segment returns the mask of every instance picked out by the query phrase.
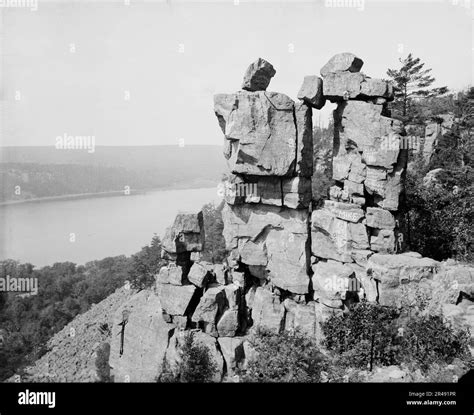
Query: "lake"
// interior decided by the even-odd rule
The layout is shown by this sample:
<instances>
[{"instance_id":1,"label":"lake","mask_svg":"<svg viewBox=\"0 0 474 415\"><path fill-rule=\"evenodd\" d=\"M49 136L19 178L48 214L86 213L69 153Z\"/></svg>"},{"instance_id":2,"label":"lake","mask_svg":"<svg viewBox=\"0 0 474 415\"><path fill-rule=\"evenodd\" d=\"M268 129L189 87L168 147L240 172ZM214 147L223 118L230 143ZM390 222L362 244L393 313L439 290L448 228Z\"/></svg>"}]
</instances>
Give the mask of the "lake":
<instances>
[{"instance_id":1,"label":"lake","mask_svg":"<svg viewBox=\"0 0 474 415\"><path fill-rule=\"evenodd\" d=\"M162 237L166 228L171 225L178 211L191 212L198 212L203 205L209 202L220 202L216 188L150 191L142 194L72 200L42 201L0 206L0 259L9 258L31 263L37 266L51 265L56 262L70 261L80 265L89 261L122 254L129 255L137 252L150 242L155 233Z\"/></svg>"}]
</instances>

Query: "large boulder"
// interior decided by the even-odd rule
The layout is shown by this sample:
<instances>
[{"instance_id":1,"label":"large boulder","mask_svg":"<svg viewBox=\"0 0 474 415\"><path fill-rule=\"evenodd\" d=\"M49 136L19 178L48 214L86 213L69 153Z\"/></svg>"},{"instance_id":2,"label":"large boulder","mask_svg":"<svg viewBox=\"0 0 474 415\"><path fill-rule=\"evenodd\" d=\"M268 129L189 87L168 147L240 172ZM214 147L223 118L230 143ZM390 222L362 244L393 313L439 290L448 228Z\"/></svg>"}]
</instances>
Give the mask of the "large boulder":
<instances>
[{"instance_id":1,"label":"large boulder","mask_svg":"<svg viewBox=\"0 0 474 415\"><path fill-rule=\"evenodd\" d=\"M246 71L244 76L244 80L242 85L242 89L249 91L265 91L269 84L272 77L275 75L276 71L272 65L268 62L261 58L259 58L249 66Z\"/></svg>"},{"instance_id":2,"label":"large boulder","mask_svg":"<svg viewBox=\"0 0 474 415\"><path fill-rule=\"evenodd\" d=\"M313 266L313 273L312 282L314 293L314 298L326 306L335 307L342 306L342 300L345 300L347 291L358 291L357 287L353 287L354 271L351 267L342 263L331 260L326 261L320 261Z\"/></svg>"},{"instance_id":3,"label":"large boulder","mask_svg":"<svg viewBox=\"0 0 474 415\"><path fill-rule=\"evenodd\" d=\"M157 277L157 283L164 284L182 285L184 278L184 270L182 266L177 265L173 263L171 263L166 266L161 267Z\"/></svg>"},{"instance_id":4,"label":"large boulder","mask_svg":"<svg viewBox=\"0 0 474 415\"><path fill-rule=\"evenodd\" d=\"M115 382L155 382L162 369L162 364L168 344L169 335L174 326L167 323L163 320L159 296L149 290L143 290L135 295L116 312L112 329L109 363L111 367L111 372Z\"/></svg>"},{"instance_id":5,"label":"large boulder","mask_svg":"<svg viewBox=\"0 0 474 415\"><path fill-rule=\"evenodd\" d=\"M323 82L321 78L315 75L312 75L304 77L303 83L298 93L297 98L304 101L309 106L317 109L321 109L324 105L326 100L323 94Z\"/></svg>"},{"instance_id":6,"label":"large boulder","mask_svg":"<svg viewBox=\"0 0 474 415\"><path fill-rule=\"evenodd\" d=\"M369 244L367 232L365 225L360 222L361 215L360 210L357 205L349 205L355 207L350 209L339 209L338 207L330 208L325 206L325 208L313 211L312 215L311 242L311 250L314 255L320 258L332 259L342 262L352 262L351 251L356 250L365 250L369 248ZM340 203L338 206L347 204Z\"/></svg>"},{"instance_id":7,"label":"large boulder","mask_svg":"<svg viewBox=\"0 0 474 415\"><path fill-rule=\"evenodd\" d=\"M161 306L164 312L165 312L169 315L188 315L191 310L190 309L193 297L197 288L193 285L186 285L180 286L169 284L163 284L157 283L157 292L161 300Z\"/></svg>"},{"instance_id":8,"label":"large boulder","mask_svg":"<svg viewBox=\"0 0 474 415\"><path fill-rule=\"evenodd\" d=\"M266 288L258 287L255 292L253 301L251 314L253 321L255 327L260 327L272 331L279 334L284 327L285 309L278 296L274 294Z\"/></svg>"},{"instance_id":9,"label":"large boulder","mask_svg":"<svg viewBox=\"0 0 474 415\"><path fill-rule=\"evenodd\" d=\"M356 149L360 152L367 151L372 152L384 143L384 138L392 137L403 132L403 124L399 121L382 115L383 106L361 101L347 101L339 104L334 114L335 122L335 144L336 152L335 156L349 152L348 150ZM389 150L396 151L399 149L391 148ZM384 152L388 149L382 149Z\"/></svg>"},{"instance_id":10,"label":"large boulder","mask_svg":"<svg viewBox=\"0 0 474 415\"><path fill-rule=\"evenodd\" d=\"M253 206L247 205L234 206L226 205L223 210L223 218L225 225L223 232L228 250L233 252L242 262L249 261L251 266L265 266L268 271L268 275L274 285L297 294L304 294L308 292L308 285L309 281L306 270L306 261L307 255L306 248L308 219L306 210L299 210L260 205ZM251 248L255 248L253 255ZM267 263L265 264L265 257L266 253ZM247 245L250 240L251 244Z\"/></svg>"},{"instance_id":11,"label":"large boulder","mask_svg":"<svg viewBox=\"0 0 474 415\"><path fill-rule=\"evenodd\" d=\"M202 251L204 240L204 229L202 212L196 213L178 213L172 226L166 230L162 243L162 247L168 254L178 254L186 252Z\"/></svg>"},{"instance_id":12,"label":"large boulder","mask_svg":"<svg viewBox=\"0 0 474 415\"><path fill-rule=\"evenodd\" d=\"M342 72L359 72L363 65L363 61L355 55L351 53L346 52L334 55L323 67L320 72L322 77L326 77L328 74Z\"/></svg>"},{"instance_id":13,"label":"large boulder","mask_svg":"<svg viewBox=\"0 0 474 415\"><path fill-rule=\"evenodd\" d=\"M333 102L351 99L365 100L369 100L377 102L385 102L389 100L393 100L393 87L389 82L379 79L372 79L361 73L340 72L338 73L330 73L325 77L324 82L323 91L326 98Z\"/></svg>"},{"instance_id":14,"label":"large boulder","mask_svg":"<svg viewBox=\"0 0 474 415\"><path fill-rule=\"evenodd\" d=\"M401 255L377 254L372 255L368 260L366 266L368 275L374 278L378 283L379 303L385 305L399 305L403 295L406 296L406 290L411 290L428 282L431 286L431 281L440 266L438 262L429 258L417 258L410 255L400 254Z\"/></svg>"},{"instance_id":15,"label":"large boulder","mask_svg":"<svg viewBox=\"0 0 474 415\"><path fill-rule=\"evenodd\" d=\"M197 287L202 288L206 286L211 280L213 276L211 272L212 268L213 268L212 264L204 262L195 262L191 267L187 277L189 281Z\"/></svg>"},{"instance_id":16,"label":"large boulder","mask_svg":"<svg viewBox=\"0 0 474 415\"><path fill-rule=\"evenodd\" d=\"M366 211L366 225L373 228L384 229L395 229L395 219L393 215L389 211L379 208L374 208L368 207Z\"/></svg>"},{"instance_id":17,"label":"large boulder","mask_svg":"<svg viewBox=\"0 0 474 415\"><path fill-rule=\"evenodd\" d=\"M251 92L241 91L231 96L223 94L214 95L214 109L229 144L226 148L225 153L231 173L262 176L283 176L292 175L295 169L296 157L296 128L294 116L294 102L286 95L274 92ZM229 105L233 98L235 104Z\"/></svg>"},{"instance_id":18,"label":"large boulder","mask_svg":"<svg viewBox=\"0 0 474 415\"><path fill-rule=\"evenodd\" d=\"M360 73L354 73L344 72L342 73L331 73L327 74L324 80L323 88L324 96L331 101L336 101L353 99L360 95L361 85L364 80L364 75Z\"/></svg>"},{"instance_id":19,"label":"large boulder","mask_svg":"<svg viewBox=\"0 0 474 415\"><path fill-rule=\"evenodd\" d=\"M192 316L192 321L198 324L198 327L202 329L204 332L217 337L218 333L217 328L217 324L223 313L225 308L226 302L225 287L219 285L208 288L201 298L199 303Z\"/></svg>"}]
</instances>

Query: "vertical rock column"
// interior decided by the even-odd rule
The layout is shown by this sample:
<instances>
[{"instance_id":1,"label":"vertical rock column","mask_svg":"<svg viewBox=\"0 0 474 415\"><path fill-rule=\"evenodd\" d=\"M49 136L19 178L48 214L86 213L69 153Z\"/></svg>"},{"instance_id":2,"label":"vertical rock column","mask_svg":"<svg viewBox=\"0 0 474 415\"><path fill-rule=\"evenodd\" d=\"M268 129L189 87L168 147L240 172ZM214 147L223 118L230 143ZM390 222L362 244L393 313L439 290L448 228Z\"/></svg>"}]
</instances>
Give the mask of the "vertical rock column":
<instances>
[{"instance_id":1,"label":"vertical rock column","mask_svg":"<svg viewBox=\"0 0 474 415\"><path fill-rule=\"evenodd\" d=\"M369 77L359 72L364 62L351 53L336 54L321 70L324 97L337 105L334 116L333 178L336 184L330 188L330 200L325 200L323 208L312 213L312 244L315 297L319 297L322 302L335 307L346 301L356 301L361 294L374 301L377 296L375 284L367 274L365 267L368 259L374 252L393 253L400 250L397 238L397 217L406 166L406 150L400 149L400 136L404 134L402 123L390 117L386 102L393 100L392 85L386 81Z\"/></svg>"},{"instance_id":2,"label":"vertical rock column","mask_svg":"<svg viewBox=\"0 0 474 415\"><path fill-rule=\"evenodd\" d=\"M294 316L314 315L314 304L310 304L311 282L310 278L309 207L311 200L311 177L313 169L312 154L312 108L304 101L296 103L285 94L265 91L275 72L273 65L260 58L247 68L241 90L235 93L214 95L214 109L224 136L224 155L228 163L228 178L224 185L225 207L223 211L224 235L229 253L230 280L241 287L244 293L247 326L262 326L278 332L286 327L290 328L305 320L307 331L315 335L315 318L302 319ZM319 99L323 95L319 89Z\"/></svg>"}]
</instances>

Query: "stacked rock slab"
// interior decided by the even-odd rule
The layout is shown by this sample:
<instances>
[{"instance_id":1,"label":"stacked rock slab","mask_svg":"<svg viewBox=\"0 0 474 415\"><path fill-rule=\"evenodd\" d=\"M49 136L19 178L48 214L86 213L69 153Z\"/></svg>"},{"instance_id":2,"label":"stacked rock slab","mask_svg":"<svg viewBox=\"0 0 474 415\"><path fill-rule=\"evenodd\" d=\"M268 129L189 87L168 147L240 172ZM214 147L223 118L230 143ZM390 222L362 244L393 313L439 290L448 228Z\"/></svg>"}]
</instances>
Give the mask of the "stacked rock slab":
<instances>
[{"instance_id":1,"label":"stacked rock slab","mask_svg":"<svg viewBox=\"0 0 474 415\"><path fill-rule=\"evenodd\" d=\"M163 317L169 323L174 324L175 328L164 357L164 361L169 370L176 371L181 358L179 350L184 341L185 331L193 335L194 340L201 343L207 347L216 363L218 370L213 380L220 381L225 369L229 376L243 358L243 354L238 351L242 349L242 341L237 341L239 335L246 331L246 316L244 308L243 280L239 280L236 272L231 279L226 264L212 264L200 259L200 255L205 243L202 213L196 214L178 214L174 223L166 232L163 242L163 258L175 258L175 261L162 268L156 278L157 293L160 298Z\"/></svg>"},{"instance_id":2,"label":"stacked rock slab","mask_svg":"<svg viewBox=\"0 0 474 415\"><path fill-rule=\"evenodd\" d=\"M312 223L313 285L316 297L325 304L335 307L351 301L358 301L361 296L373 301L391 297L380 295L382 279L387 282L381 275L387 275L372 265L388 261L393 253L400 253L404 246L403 236L398 214L402 193L407 160L406 150L401 149L400 141L404 131L402 122L391 118L387 103L394 98L392 85L387 81L371 78L360 72L364 61L350 53L343 53L334 56L321 70L324 97L337 105L334 116L333 169L334 185L330 188L329 197L321 209L312 212ZM433 270L433 264L410 257L410 261L428 273ZM399 285L393 282L389 287L394 288Z\"/></svg>"},{"instance_id":3,"label":"stacked rock slab","mask_svg":"<svg viewBox=\"0 0 474 415\"><path fill-rule=\"evenodd\" d=\"M263 327L277 332L300 327L315 337L317 329L316 318L318 305L312 299L310 267L310 231L311 177L313 173L312 108L321 108L325 102L321 77L308 76L298 96L301 101L295 102L283 93L265 91L275 72L272 65L260 58L247 69L241 91L229 94L217 94L214 98L214 109L224 136L224 155L228 163L228 178L223 185L223 195L226 203L223 211L224 235L229 256L230 279L240 286L243 294L248 324L254 327ZM247 88L248 84L261 87Z\"/></svg>"}]
</instances>

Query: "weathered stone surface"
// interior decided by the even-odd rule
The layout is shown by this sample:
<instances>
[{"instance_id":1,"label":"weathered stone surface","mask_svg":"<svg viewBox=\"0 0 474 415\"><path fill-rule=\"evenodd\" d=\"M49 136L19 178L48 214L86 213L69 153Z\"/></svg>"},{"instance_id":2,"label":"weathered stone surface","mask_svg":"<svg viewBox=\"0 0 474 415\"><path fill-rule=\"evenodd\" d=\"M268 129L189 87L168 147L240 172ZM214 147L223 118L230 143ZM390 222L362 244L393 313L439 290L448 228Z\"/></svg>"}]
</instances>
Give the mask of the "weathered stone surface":
<instances>
[{"instance_id":1,"label":"weathered stone surface","mask_svg":"<svg viewBox=\"0 0 474 415\"><path fill-rule=\"evenodd\" d=\"M367 176L364 183L365 188L369 194L373 194L378 195L383 198L385 196L387 184L387 170L383 168L377 167L367 166Z\"/></svg>"},{"instance_id":2,"label":"weathered stone surface","mask_svg":"<svg viewBox=\"0 0 474 415\"><path fill-rule=\"evenodd\" d=\"M321 76L325 77L331 73L335 73L347 71L348 72L359 72L363 65L363 61L355 55L351 53L346 52L334 55L323 67L320 72Z\"/></svg>"},{"instance_id":3,"label":"weathered stone surface","mask_svg":"<svg viewBox=\"0 0 474 415\"><path fill-rule=\"evenodd\" d=\"M201 263L195 262L192 266L190 270L188 275L188 279L191 283L200 288L205 287L210 281L212 277L210 271L213 267L212 264L203 262Z\"/></svg>"},{"instance_id":4,"label":"weathered stone surface","mask_svg":"<svg viewBox=\"0 0 474 415\"><path fill-rule=\"evenodd\" d=\"M365 299L370 302L376 302L378 294L377 289L377 284L375 280L372 276L367 275L366 265L361 265L352 263L350 264L346 264L355 274L355 276L360 285L356 284L352 284L352 288L354 289L358 288L358 296L359 300ZM353 282L355 280L350 280Z\"/></svg>"},{"instance_id":5,"label":"weathered stone surface","mask_svg":"<svg viewBox=\"0 0 474 415\"><path fill-rule=\"evenodd\" d=\"M363 197L364 195L364 185L361 183L357 183L349 180L345 180L344 183L344 191L346 191L347 192L349 196L358 196Z\"/></svg>"},{"instance_id":6,"label":"weathered stone surface","mask_svg":"<svg viewBox=\"0 0 474 415\"><path fill-rule=\"evenodd\" d=\"M250 240L244 243L242 249L240 250L241 258L242 262L248 265L257 266L266 266L268 262L267 251L266 245L263 243L258 244Z\"/></svg>"},{"instance_id":7,"label":"weathered stone surface","mask_svg":"<svg viewBox=\"0 0 474 415\"><path fill-rule=\"evenodd\" d=\"M369 98L378 97L384 98L388 100L393 100L394 96L392 83L381 79L375 79L365 76L364 82L362 82L361 87L360 94L364 96Z\"/></svg>"},{"instance_id":8,"label":"weathered stone surface","mask_svg":"<svg viewBox=\"0 0 474 415\"><path fill-rule=\"evenodd\" d=\"M170 315L185 315L187 311L196 289L195 285L190 285L178 286L170 284L157 284L157 292L160 298L161 306L166 313Z\"/></svg>"},{"instance_id":9,"label":"weathered stone surface","mask_svg":"<svg viewBox=\"0 0 474 415\"><path fill-rule=\"evenodd\" d=\"M365 266L370 256L373 255L373 252L369 250L354 250L350 253L355 263L362 266Z\"/></svg>"},{"instance_id":10,"label":"weathered stone surface","mask_svg":"<svg viewBox=\"0 0 474 415\"><path fill-rule=\"evenodd\" d=\"M265 91L269 84L271 79L275 74L276 72L273 66L268 62L261 58L259 58L249 66L246 71L244 76L244 80L242 85L242 89L249 91Z\"/></svg>"},{"instance_id":11,"label":"weathered stone surface","mask_svg":"<svg viewBox=\"0 0 474 415\"><path fill-rule=\"evenodd\" d=\"M199 262L201 259L201 252L197 252L197 251L195 252L191 252L190 257L190 261L195 262Z\"/></svg>"},{"instance_id":12,"label":"weathered stone surface","mask_svg":"<svg viewBox=\"0 0 474 415\"><path fill-rule=\"evenodd\" d=\"M349 180L356 183L363 183L366 177L366 166L362 161L359 155L355 156L351 161L350 169L348 177Z\"/></svg>"},{"instance_id":13,"label":"weathered stone surface","mask_svg":"<svg viewBox=\"0 0 474 415\"><path fill-rule=\"evenodd\" d=\"M308 279L306 273L306 247L308 218L305 210L297 210L260 205L252 206L247 205L235 206L226 205L223 210L223 219L226 225L223 233L226 241L227 249L237 251L240 257L245 243L249 240L256 244L265 246L268 262L266 267L269 272L269 277L274 285L298 294L305 294L308 289Z\"/></svg>"},{"instance_id":14,"label":"weathered stone surface","mask_svg":"<svg viewBox=\"0 0 474 415\"><path fill-rule=\"evenodd\" d=\"M220 124L224 126L225 137L231 141L231 146L226 149L229 167L232 173L262 176L285 176L290 175L294 172L296 160L296 127L294 117L294 102L286 95L273 92L242 92L234 94L235 103L229 113L229 96L215 95L215 110Z\"/></svg>"},{"instance_id":15,"label":"weathered stone surface","mask_svg":"<svg viewBox=\"0 0 474 415\"><path fill-rule=\"evenodd\" d=\"M312 109L304 103L299 102L295 104L295 118L297 130L296 161L296 174L305 177L311 177L313 173L313 134L312 113Z\"/></svg>"},{"instance_id":16,"label":"weathered stone surface","mask_svg":"<svg viewBox=\"0 0 474 415\"><path fill-rule=\"evenodd\" d=\"M213 336L218 336L216 325L223 313L226 302L226 298L225 291L223 286L213 286L215 287L208 288L201 298L199 303L192 316L192 321L198 323L198 327L204 332Z\"/></svg>"},{"instance_id":17,"label":"weathered stone surface","mask_svg":"<svg viewBox=\"0 0 474 415\"><path fill-rule=\"evenodd\" d=\"M227 337L231 337L235 336L239 328L239 311L235 309L229 309L224 312L222 316L219 320L217 324L217 329L219 336Z\"/></svg>"},{"instance_id":18,"label":"weathered stone surface","mask_svg":"<svg viewBox=\"0 0 474 415\"><path fill-rule=\"evenodd\" d=\"M346 296L346 292L351 288L349 283L351 278L354 274L354 271L348 266L336 261L328 260L327 262L321 261L316 264L312 267L314 273L312 279L314 294L314 298L324 305L332 307L340 305Z\"/></svg>"},{"instance_id":19,"label":"weathered stone surface","mask_svg":"<svg viewBox=\"0 0 474 415\"><path fill-rule=\"evenodd\" d=\"M335 157L352 151L356 149L360 152L367 150L372 151L377 144L381 145L383 138L403 133L403 124L399 121L382 115L383 105L373 105L375 104L359 101L346 101L340 103L334 113L335 125Z\"/></svg>"},{"instance_id":20,"label":"weathered stone surface","mask_svg":"<svg viewBox=\"0 0 474 415\"><path fill-rule=\"evenodd\" d=\"M204 229L202 211L196 214L186 213L178 213L172 226L166 230L166 232L162 242L162 246L165 251L171 254L178 254L184 252L201 251L203 246L204 236Z\"/></svg>"},{"instance_id":21,"label":"weathered stone surface","mask_svg":"<svg viewBox=\"0 0 474 415\"><path fill-rule=\"evenodd\" d=\"M353 99L360 95L361 89L361 85L364 80L364 75L360 73L340 72L342 73L329 73L324 79L323 88L324 96L331 101L337 101Z\"/></svg>"},{"instance_id":22,"label":"weathered stone surface","mask_svg":"<svg viewBox=\"0 0 474 415\"><path fill-rule=\"evenodd\" d=\"M244 287L245 285L245 275L243 272L239 272L234 270L231 270L230 274L229 283L232 283L237 285L240 287Z\"/></svg>"},{"instance_id":23,"label":"weathered stone surface","mask_svg":"<svg viewBox=\"0 0 474 415\"><path fill-rule=\"evenodd\" d=\"M442 130L441 125L437 122L430 122L426 124L425 131L425 135L423 143L423 157L425 162L429 162L436 146L439 138L442 134Z\"/></svg>"},{"instance_id":24,"label":"weathered stone surface","mask_svg":"<svg viewBox=\"0 0 474 415\"><path fill-rule=\"evenodd\" d=\"M244 363L245 357L244 347L243 345L245 338L243 337L219 337L218 340L219 345L226 364L227 372L227 376L233 376L238 368Z\"/></svg>"},{"instance_id":25,"label":"weathered stone surface","mask_svg":"<svg viewBox=\"0 0 474 415\"><path fill-rule=\"evenodd\" d=\"M312 222L311 245L313 255L322 258L332 259L343 262L352 262L351 251L354 249L365 249L369 248L368 238L365 226L361 223L354 223L339 219L329 209L313 210L312 217Z\"/></svg>"},{"instance_id":26,"label":"weathered stone surface","mask_svg":"<svg viewBox=\"0 0 474 415\"><path fill-rule=\"evenodd\" d=\"M337 73L331 73L326 76L324 80L323 87L324 96L333 102L351 99L363 100L364 101L369 100L384 103L394 98L393 89L392 85L388 82L380 79L373 79L361 73L339 72Z\"/></svg>"},{"instance_id":27,"label":"weathered stone surface","mask_svg":"<svg viewBox=\"0 0 474 415\"><path fill-rule=\"evenodd\" d=\"M227 283L226 272L227 274L226 266L223 264L215 264L213 265L213 269L212 271L218 284L224 285Z\"/></svg>"},{"instance_id":28,"label":"weathered stone surface","mask_svg":"<svg viewBox=\"0 0 474 415\"><path fill-rule=\"evenodd\" d=\"M227 301L227 307L230 309L234 310L238 310L240 306L241 302L242 292L243 292L242 288L238 285L234 284L229 284L224 287L226 297Z\"/></svg>"},{"instance_id":29,"label":"weathered stone surface","mask_svg":"<svg viewBox=\"0 0 474 415\"><path fill-rule=\"evenodd\" d=\"M284 306L286 311L285 322L285 330L292 331L298 330L300 332L312 338L316 338L318 331L318 323L316 311L316 303L312 301L307 304L300 304L290 299L286 299L284 302Z\"/></svg>"},{"instance_id":30,"label":"weathered stone surface","mask_svg":"<svg viewBox=\"0 0 474 415\"><path fill-rule=\"evenodd\" d=\"M328 200L324 200L324 209L326 209L334 215L334 217L341 219L345 221L357 223L365 216L364 211L357 205L352 204L348 203L337 202Z\"/></svg>"},{"instance_id":31,"label":"weathered stone surface","mask_svg":"<svg viewBox=\"0 0 474 415\"><path fill-rule=\"evenodd\" d=\"M262 280L267 280L268 278L268 272L265 266L257 266L249 265L249 271L251 275Z\"/></svg>"},{"instance_id":32,"label":"weathered stone surface","mask_svg":"<svg viewBox=\"0 0 474 415\"><path fill-rule=\"evenodd\" d=\"M362 160L366 165L383 167L390 170L397 161L400 147L395 145L393 148L385 148L384 139L375 139L372 147L366 147L364 151ZM392 138L395 140L400 140L397 138Z\"/></svg>"},{"instance_id":33,"label":"weathered stone surface","mask_svg":"<svg viewBox=\"0 0 474 415\"><path fill-rule=\"evenodd\" d=\"M400 287L413 283L419 284L423 280L431 280L439 266L439 263L429 258L417 258L407 255L402 255L374 254L369 259L367 265L367 273L379 282L379 303L386 305L392 305L397 303L401 296Z\"/></svg>"},{"instance_id":34,"label":"weathered stone surface","mask_svg":"<svg viewBox=\"0 0 474 415\"><path fill-rule=\"evenodd\" d=\"M112 338L109 361L115 382L154 382L162 369L162 363L168 343L169 332L175 327L166 323L162 317L160 298L150 290L143 290L135 295L116 312L112 329ZM122 331L123 329L123 348L121 346ZM123 321L127 321L123 327Z\"/></svg>"},{"instance_id":35,"label":"weathered stone surface","mask_svg":"<svg viewBox=\"0 0 474 415\"><path fill-rule=\"evenodd\" d=\"M167 264L169 265L161 267L157 278L157 282L163 284L183 285L183 267L180 266L173 263Z\"/></svg>"},{"instance_id":36,"label":"weathered stone surface","mask_svg":"<svg viewBox=\"0 0 474 415\"><path fill-rule=\"evenodd\" d=\"M277 177L271 177L241 176L233 175L229 179L223 182L219 192L228 204L259 203L278 206L282 206L282 188L281 179Z\"/></svg>"},{"instance_id":37,"label":"weathered stone surface","mask_svg":"<svg viewBox=\"0 0 474 415\"><path fill-rule=\"evenodd\" d=\"M366 225L373 228L384 229L395 229L395 219L393 215L389 211L379 208L374 208L368 207L366 211Z\"/></svg>"},{"instance_id":38,"label":"weathered stone surface","mask_svg":"<svg viewBox=\"0 0 474 415\"><path fill-rule=\"evenodd\" d=\"M280 302L279 297L268 290L259 286L255 292L253 301L251 314L255 327L261 327L279 333L283 328L285 312L284 306Z\"/></svg>"},{"instance_id":39,"label":"weathered stone surface","mask_svg":"<svg viewBox=\"0 0 474 415\"><path fill-rule=\"evenodd\" d=\"M282 181L283 201L284 205L292 209L296 209L307 208L311 202L311 180L307 178L303 177L296 177L289 179L285 179Z\"/></svg>"},{"instance_id":40,"label":"weathered stone surface","mask_svg":"<svg viewBox=\"0 0 474 415\"><path fill-rule=\"evenodd\" d=\"M375 193L380 195L380 197L375 197L376 204L384 209L393 211L397 211L399 207L400 195L403 189L402 182L402 178L404 174L404 169L400 168L396 168L393 172L388 174L384 189L381 196L379 190Z\"/></svg>"},{"instance_id":41,"label":"weathered stone surface","mask_svg":"<svg viewBox=\"0 0 474 415\"><path fill-rule=\"evenodd\" d=\"M304 77L303 83L298 93L297 98L304 101L308 105L314 108L319 109L323 107L325 103L325 98L323 94L323 82L321 78L315 75L310 75Z\"/></svg>"},{"instance_id":42,"label":"weathered stone surface","mask_svg":"<svg viewBox=\"0 0 474 415\"><path fill-rule=\"evenodd\" d=\"M370 244L371 250L377 252L382 253L386 253L391 254L395 252L395 241L396 243L394 231L390 229L374 229L371 231Z\"/></svg>"}]
</instances>

